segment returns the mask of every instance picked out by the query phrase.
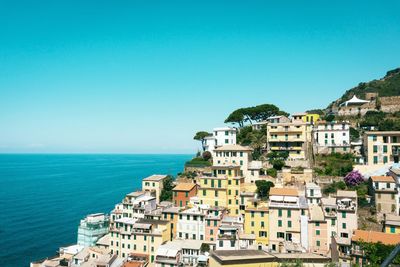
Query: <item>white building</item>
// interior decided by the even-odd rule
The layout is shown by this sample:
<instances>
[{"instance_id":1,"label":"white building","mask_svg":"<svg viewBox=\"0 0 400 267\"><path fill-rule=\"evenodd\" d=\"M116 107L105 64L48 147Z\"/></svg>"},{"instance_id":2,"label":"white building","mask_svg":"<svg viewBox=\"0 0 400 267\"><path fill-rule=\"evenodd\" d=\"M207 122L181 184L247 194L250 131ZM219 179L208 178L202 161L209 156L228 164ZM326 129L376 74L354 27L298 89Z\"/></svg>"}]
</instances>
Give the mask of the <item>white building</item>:
<instances>
[{"instance_id":1,"label":"white building","mask_svg":"<svg viewBox=\"0 0 400 267\"><path fill-rule=\"evenodd\" d=\"M317 184L313 183L306 183L305 192L305 194L307 201L308 204L319 204L322 197L321 188Z\"/></svg>"},{"instance_id":2,"label":"white building","mask_svg":"<svg viewBox=\"0 0 400 267\"><path fill-rule=\"evenodd\" d=\"M204 241L196 240L173 240L161 245L157 251L156 258L156 267L169 266L197 266L199 262L199 259L201 256L206 257L201 251L201 247Z\"/></svg>"},{"instance_id":3,"label":"white building","mask_svg":"<svg viewBox=\"0 0 400 267\"><path fill-rule=\"evenodd\" d=\"M177 236L179 239L192 240L205 240L205 217L207 213L205 208L205 206L203 210L202 204L189 209L179 212L178 218L177 229Z\"/></svg>"},{"instance_id":4,"label":"white building","mask_svg":"<svg viewBox=\"0 0 400 267\"><path fill-rule=\"evenodd\" d=\"M213 131L213 135L205 138L205 150L210 152L213 153L216 148L225 145L236 145L236 137L237 129L232 127L222 127L218 128L214 128Z\"/></svg>"},{"instance_id":5,"label":"white building","mask_svg":"<svg viewBox=\"0 0 400 267\"><path fill-rule=\"evenodd\" d=\"M86 247L94 246L99 239L100 238L108 233L109 223L109 216L102 213L97 213L95 214L90 214L85 218L81 220L79 225L78 230L77 244Z\"/></svg>"},{"instance_id":6,"label":"white building","mask_svg":"<svg viewBox=\"0 0 400 267\"><path fill-rule=\"evenodd\" d=\"M335 152L342 153L350 153L350 126L348 122L328 122L322 121L315 124L313 129L313 133L315 152L318 154L327 154Z\"/></svg>"},{"instance_id":7,"label":"white building","mask_svg":"<svg viewBox=\"0 0 400 267\"><path fill-rule=\"evenodd\" d=\"M224 166L233 165L240 166L240 172L241 170L240 176L246 177L247 175L249 164L252 158L251 154L252 150L250 147L243 146L239 145L224 145L214 150L213 161L213 166Z\"/></svg>"}]
</instances>

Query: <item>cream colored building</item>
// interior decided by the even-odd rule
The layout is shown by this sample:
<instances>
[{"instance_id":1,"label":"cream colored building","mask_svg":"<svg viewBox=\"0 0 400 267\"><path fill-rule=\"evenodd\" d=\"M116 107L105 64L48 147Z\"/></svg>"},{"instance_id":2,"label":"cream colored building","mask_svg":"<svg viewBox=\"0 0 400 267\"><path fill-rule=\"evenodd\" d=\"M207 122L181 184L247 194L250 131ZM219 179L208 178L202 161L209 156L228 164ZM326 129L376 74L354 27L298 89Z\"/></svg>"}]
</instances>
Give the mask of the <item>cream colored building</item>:
<instances>
[{"instance_id":1,"label":"cream colored building","mask_svg":"<svg viewBox=\"0 0 400 267\"><path fill-rule=\"evenodd\" d=\"M329 221L325 220L325 217L321 206L314 204L312 204L309 209L308 237L308 250L311 252L324 255L327 255L329 248L329 244L328 240L329 238L328 229L328 225Z\"/></svg>"},{"instance_id":2,"label":"cream colored building","mask_svg":"<svg viewBox=\"0 0 400 267\"><path fill-rule=\"evenodd\" d=\"M271 123L267 125L268 141L267 147L268 151L282 152L288 152L290 159L306 159L311 153L311 130L312 125L308 123L303 122L302 119L297 120L293 119L292 122L276 123Z\"/></svg>"},{"instance_id":3,"label":"cream colored building","mask_svg":"<svg viewBox=\"0 0 400 267\"><path fill-rule=\"evenodd\" d=\"M364 134L364 152L368 165L381 165L386 164L399 163L400 151L400 131L369 131Z\"/></svg>"},{"instance_id":4,"label":"cream colored building","mask_svg":"<svg viewBox=\"0 0 400 267\"><path fill-rule=\"evenodd\" d=\"M167 175L152 175L148 177L143 179L142 182L142 190L145 191L151 192L156 198L157 203L159 203L160 199L161 192L163 188L163 183L165 178L167 178Z\"/></svg>"},{"instance_id":5,"label":"cream colored building","mask_svg":"<svg viewBox=\"0 0 400 267\"><path fill-rule=\"evenodd\" d=\"M240 176L246 177L247 175L249 163L252 159L251 152L252 154L252 149L249 147L238 145L226 145L219 147L214 150L213 161L213 166L229 166L233 165L240 166Z\"/></svg>"},{"instance_id":6,"label":"cream colored building","mask_svg":"<svg viewBox=\"0 0 400 267\"><path fill-rule=\"evenodd\" d=\"M296 252L303 251L301 236L301 216L306 215L305 210L307 208L307 204L305 198L301 201L300 199L298 190L293 188L274 188L270 188L269 201L269 248L274 252ZM307 220L304 225L307 226Z\"/></svg>"},{"instance_id":7,"label":"cream colored building","mask_svg":"<svg viewBox=\"0 0 400 267\"><path fill-rule=\"evenodd\" d=\"M371 176L370 181L372 190L373 198L376 208L377 213L381 215L386 214L397 214L397 186L395 181L392 176Z\"/></svg>"}]
</instances>

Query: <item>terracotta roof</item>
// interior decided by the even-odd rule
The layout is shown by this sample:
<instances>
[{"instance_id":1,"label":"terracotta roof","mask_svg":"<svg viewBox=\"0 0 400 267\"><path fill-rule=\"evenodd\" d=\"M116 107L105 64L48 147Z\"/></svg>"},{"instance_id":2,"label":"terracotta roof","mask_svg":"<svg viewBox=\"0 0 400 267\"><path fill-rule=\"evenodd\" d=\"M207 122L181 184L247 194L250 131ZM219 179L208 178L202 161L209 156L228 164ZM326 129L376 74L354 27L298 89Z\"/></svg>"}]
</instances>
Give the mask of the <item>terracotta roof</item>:
<instances>
[{"instance_id":1,"label":"terracotta roof","mask_svg":"<svg viewBox=\"0 0 400 267\"><path fill-rule=\"evenodd\" d=\"M377 182L390 182L394 183L395 181L393 177L391 176L371 176L372 181Z\"/></svg>"},{"instance_id":2,"label":"terracotta roof","mask_svg":"<svg viewBox=\"0 0 400 267\"><path fill-rule=\"evenodd\" d=\"M386 245L396 245L400 243L400 234L390 234L381 232L371 231L359 230L355 230L352 239L353 242L361 241L369 243L377 243L379 242Z\"/></svg>"},{"instance_id":3,"label":"terracotta roof","mask_svg":"<svg viewBox=\"0 0 400 267\"><path fill-rule=\"evenodd\" d=\"M276 187L272 188L271 187L269 195L289 196L298 196L299 194L297 189L291 188L274 188Z\"/></svg>"},{"instance_id":4,"label":"terracotta roof","mask_svg":"<svg viewBox=\"0 0 400 267\"><path fill-rule=\"evenodd\" d=\"M191 191L196 185L197 184L191 183L180 183L172 189L174 190L172 191Z\"/></svg>"}]
</instances>

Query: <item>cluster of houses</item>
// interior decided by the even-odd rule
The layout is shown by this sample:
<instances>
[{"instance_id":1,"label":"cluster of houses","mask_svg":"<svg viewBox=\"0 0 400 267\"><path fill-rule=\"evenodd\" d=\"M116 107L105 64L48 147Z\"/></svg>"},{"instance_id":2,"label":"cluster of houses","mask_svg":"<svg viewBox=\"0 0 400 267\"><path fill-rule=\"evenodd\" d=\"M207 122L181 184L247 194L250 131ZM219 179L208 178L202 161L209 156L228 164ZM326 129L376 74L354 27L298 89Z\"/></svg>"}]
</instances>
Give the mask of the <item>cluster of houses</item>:
<instances>
[{"instance_id":1,"label":"cluster of houses","mask_svg":"<svg viewBox=\"0 0 400 267\"><path fill-rule=\"evenodd\" d=\"M375 203L379 218L383 222L381 231L360 230L357 191L338 190L336 193L324 196L320 184L306 168L297 173L284 169L276 179L264 173L265 162L252 160L252 148L236 144L237 129L229 127L214 128L213 135L206 138L206 150L212 152L212 166L192 180L176 180L171 201L159 201L167 175L153 175L142 180L142 190L129 193L116 205L109 216L104 214L93 214L82 220L78 230L78 244L60 249L59 256L32 263L31 267L59 266L84 267L93 266L97 267L194 266L275 266L300 260L306 266L324 266L330 262L338 262L344 266L354 263L365 264L365 256L358 243L365 242L392 245L400 243L400 167L395 167L399 159L400 132L366 132L362 144L365 169L372 169L376 172L389 165L385 172L369 176L371 201ZM317 114L298 113L289 118L282 116L271 117L265 122L253 124L254 129L266 129L267 137L267 151L288 151L287 164L308 161L310 153L353 152L358 149L350 143L349 122L322 122ZM258 196L256 183L260 180L274 182L267 198Z\"/></svg>"}]
</instances>

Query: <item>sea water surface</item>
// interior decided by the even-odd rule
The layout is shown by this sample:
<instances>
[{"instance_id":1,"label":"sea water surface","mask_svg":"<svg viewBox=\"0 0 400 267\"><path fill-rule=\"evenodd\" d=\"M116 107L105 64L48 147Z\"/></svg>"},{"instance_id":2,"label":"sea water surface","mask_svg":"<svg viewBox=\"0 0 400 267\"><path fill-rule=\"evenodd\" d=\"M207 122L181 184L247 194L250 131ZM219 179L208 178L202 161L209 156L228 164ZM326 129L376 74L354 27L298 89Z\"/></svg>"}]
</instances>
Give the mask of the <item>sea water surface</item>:
<instances>
[{"instance_id":1,"label":"sea water surface","mask_svg":"<svg viewBox=\"0 0 400 267\"><path fill-rule=\"evenodd\" d=\"M184 162L190 159L192 155L126 155L70 154L66 155L56 154L0 154L0 267L22 267L29 266L29 262L50 256L55 255L59 247L76 243L77 235L77 227L81 218L90 213L103 212L109 213L113 208L115 204L121 201L125 194L141 188L141 179L151 174L170 174L175 175L183 170Z\"/></svg>"}]
</instances>

